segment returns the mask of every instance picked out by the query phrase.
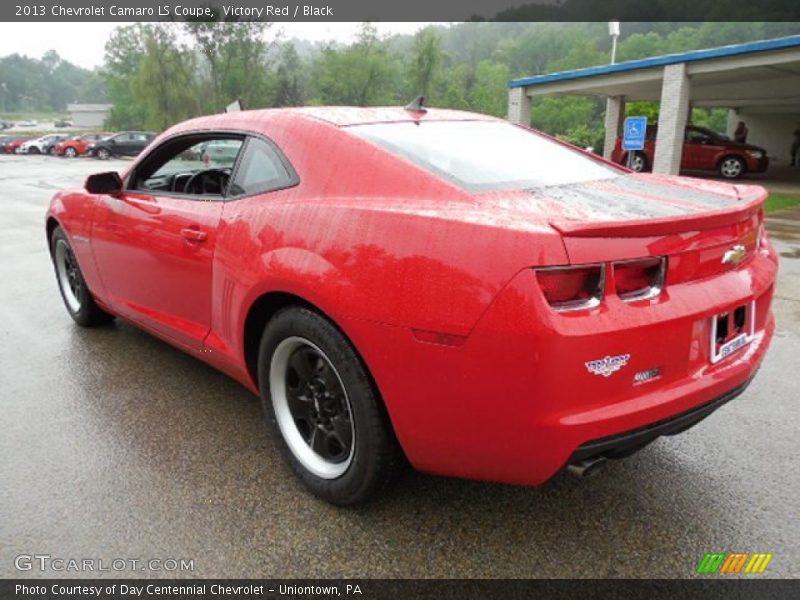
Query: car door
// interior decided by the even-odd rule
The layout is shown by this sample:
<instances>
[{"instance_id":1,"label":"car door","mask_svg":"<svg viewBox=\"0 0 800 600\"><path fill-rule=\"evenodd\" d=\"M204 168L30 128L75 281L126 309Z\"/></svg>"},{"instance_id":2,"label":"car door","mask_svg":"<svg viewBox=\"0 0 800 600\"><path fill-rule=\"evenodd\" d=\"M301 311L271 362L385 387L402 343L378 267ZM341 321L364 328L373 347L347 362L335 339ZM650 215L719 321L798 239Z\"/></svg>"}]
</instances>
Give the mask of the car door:
<instances>
[{"instance_id":1,"label":"car door","mask_svg":"<svg viewBox=\"0 0 800 600\"><path fill-rule=\"evenodd\" d=\"M686 129L686 135L684 149L684 153L681 165L682 169L699 170L713 170L715 167L715 158L721 150L722 146L718 140L705 131L691 127Z\"/></svg>"},{"instance_id":2,"label":"car door","mask_svg":"<svg viewBox=\"0 0 800 600\"><path fill-rule=\"evenodd\" d=\"M133 135L129 133L124 133L111 137L111 149L113 154L118 155L126 155L130 153L131 147L133 140Z\"/></svg>"},{"instance_id":3,"label":"car door","mask_svg":"<svg viewBox=\"0 0 800 600\"><path fill-rule=\"evenodd\" d=\"M147 135L142 133L136 133L131 135L132 139L128 148L127 154L135 155L141 152L148 145L149 139Z\"/></svg>"},{"instance_id":4,"label":"car door","mask_svg":"<svg viewBox=\"0 0 800 600\"><path fill-rule=\"evenodd\" d=\"M187 161L179 156L186 149L179 138L164 142L148 154L126 179L124 189L120 194L100 196L93 218L92 242L96 264L112 307L122 315L192 350L199 350L210 327L211 310L212 264L224 197L223 193L201 193L199 185L187 191L184 186L195 173L206 171L201 161ZM178 189L173 189L172 181L179 181Z\"/></svg>"}]
</instances>

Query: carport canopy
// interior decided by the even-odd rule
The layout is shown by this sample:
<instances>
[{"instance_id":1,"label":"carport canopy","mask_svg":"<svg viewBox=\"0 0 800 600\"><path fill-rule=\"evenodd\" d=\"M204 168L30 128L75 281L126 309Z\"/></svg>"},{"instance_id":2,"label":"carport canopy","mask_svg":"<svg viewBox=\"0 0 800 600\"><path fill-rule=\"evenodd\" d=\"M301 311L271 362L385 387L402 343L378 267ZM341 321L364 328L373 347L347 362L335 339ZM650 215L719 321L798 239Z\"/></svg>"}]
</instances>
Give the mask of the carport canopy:
<instances>
[{"instance_id":1,"label":"carport canopy","mask_svg":"<svg viewBox=\"0 0 800 600\"><path fill-rule=\"evenodd\" d=\"M792 135L800 119L800 35L687 52L517 79L509 82L509 120L529 126L531 118L532 97L552 94L606 97L604 156L610 157L624 119L626 101L659 101L660 109L653 172L676 174L680 166L685 128L692 107L725 107L729 109L728 132L730 136L738 120L746 121L749 131L748 142L763 146L772 158L788 159Z\"/></svg>"}]
</instances>

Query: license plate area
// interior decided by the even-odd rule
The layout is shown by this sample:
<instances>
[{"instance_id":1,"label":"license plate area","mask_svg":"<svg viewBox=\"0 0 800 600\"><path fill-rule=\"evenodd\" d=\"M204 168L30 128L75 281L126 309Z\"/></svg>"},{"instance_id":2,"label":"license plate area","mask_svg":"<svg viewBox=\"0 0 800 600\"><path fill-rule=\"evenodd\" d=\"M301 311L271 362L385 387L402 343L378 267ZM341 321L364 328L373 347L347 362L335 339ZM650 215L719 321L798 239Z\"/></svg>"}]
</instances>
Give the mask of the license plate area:
<instances>
[{"instance_id":1,"label":"license plate area","mask_svg":"<svg viewBox=\"0 0 800 600\"><path fill-rule=\"evenodd\" d=\"M710 343L710 362L714 364L726 358L751 342L755 332L755 301L735 307L727 311L712 317Z\"/></svg>"}]
</instances>

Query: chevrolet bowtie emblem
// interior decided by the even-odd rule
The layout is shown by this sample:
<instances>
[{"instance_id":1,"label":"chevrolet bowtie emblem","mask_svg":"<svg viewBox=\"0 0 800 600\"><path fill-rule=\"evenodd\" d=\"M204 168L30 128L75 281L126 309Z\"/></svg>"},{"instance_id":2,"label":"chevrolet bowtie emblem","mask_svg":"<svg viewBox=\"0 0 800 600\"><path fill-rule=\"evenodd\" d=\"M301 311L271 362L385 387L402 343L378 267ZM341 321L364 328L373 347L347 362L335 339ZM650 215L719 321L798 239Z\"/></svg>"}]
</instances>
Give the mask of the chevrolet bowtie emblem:
<instances>
[{"instance_id":1,"label":"chevrolet bowtie emblem","mask_svg":"<svg viewBox=\"0 0 800 600\"><path fill-rule=\"evenodd\" d=\"M722 261L723 264L731 264L736 265L743 261L746 257L747 252L745 245L737 244L723 254Z\"/></svg>"}]
</instances>

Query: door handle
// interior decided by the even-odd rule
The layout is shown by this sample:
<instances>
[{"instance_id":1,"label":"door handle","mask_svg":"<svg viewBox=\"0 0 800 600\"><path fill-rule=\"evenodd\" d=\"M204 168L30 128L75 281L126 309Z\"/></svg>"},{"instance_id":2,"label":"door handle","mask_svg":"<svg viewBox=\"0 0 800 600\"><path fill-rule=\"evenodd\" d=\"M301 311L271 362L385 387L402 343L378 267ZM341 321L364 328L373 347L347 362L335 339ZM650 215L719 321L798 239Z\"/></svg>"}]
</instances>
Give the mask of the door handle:
<instances>
[{"instance_id":1,"label":"door handle","mask_svg":"<svg viewBox=\"0 0 800 600\"><path fill-rule=\"evenodd\" d=\"M186 240L190 242L200 243L206 241L207 237L207 233L203 231L196 228L182 228L181 231L181 236Z\"/></svg>"}]
</instances>

